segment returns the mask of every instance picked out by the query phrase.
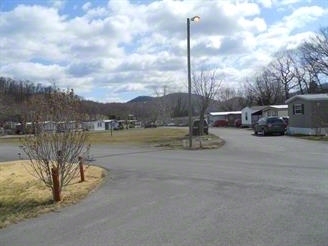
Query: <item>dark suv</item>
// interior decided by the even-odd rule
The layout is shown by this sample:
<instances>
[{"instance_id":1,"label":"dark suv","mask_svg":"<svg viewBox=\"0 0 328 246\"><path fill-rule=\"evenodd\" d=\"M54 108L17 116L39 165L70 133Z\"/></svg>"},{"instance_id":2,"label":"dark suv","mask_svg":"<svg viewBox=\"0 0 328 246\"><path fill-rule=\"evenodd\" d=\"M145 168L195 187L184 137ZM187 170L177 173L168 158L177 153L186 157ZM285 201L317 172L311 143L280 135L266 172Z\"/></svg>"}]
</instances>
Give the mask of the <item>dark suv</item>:
<instances>
[{"instance_id":1,"label":"dark suv","mask_svg":"<svg viewBox=\"0 0 328 246\"><path fill-rule=\"evenodd\" d=\"M282 119L279 117L263 117L258 120L258 121L254 126L254 132L256 136L258 133L262 133L264 135L272 134L274 133L278 133L282 135L284 135L286 130L286 124L283 119Z\"/></svg>"},{"instance_id":2,"label":"dark suv","mask_svg":"<svg viewBox=\"0 0 328 246\"><path fill-rule=\"evenodd\" d=\"M196 120L194 120L192 126L192 135L200 135L200 120L198 119ZM203 130L204 134L208 135L208 124L206 120L204 120L203 126Z\"/></svg>"}]
</instances>

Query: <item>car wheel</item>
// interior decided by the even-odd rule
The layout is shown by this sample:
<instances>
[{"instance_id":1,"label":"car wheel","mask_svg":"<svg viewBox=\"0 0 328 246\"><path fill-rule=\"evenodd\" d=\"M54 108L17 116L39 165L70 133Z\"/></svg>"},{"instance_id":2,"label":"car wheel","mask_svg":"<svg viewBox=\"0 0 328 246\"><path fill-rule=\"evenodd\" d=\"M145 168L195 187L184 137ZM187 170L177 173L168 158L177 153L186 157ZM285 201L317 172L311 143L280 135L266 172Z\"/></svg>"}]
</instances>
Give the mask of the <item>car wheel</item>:
<instances>
[{"instance_id":1,"label":"car wheel","mask_svg":"<svg viewBox=\"0 0 328 246\"><path fill-rule=\"evenodd\" d=\"M258 135L258 132L256 131L253 132L255 133L253 134Z\"/></svg>"}]
</instances>

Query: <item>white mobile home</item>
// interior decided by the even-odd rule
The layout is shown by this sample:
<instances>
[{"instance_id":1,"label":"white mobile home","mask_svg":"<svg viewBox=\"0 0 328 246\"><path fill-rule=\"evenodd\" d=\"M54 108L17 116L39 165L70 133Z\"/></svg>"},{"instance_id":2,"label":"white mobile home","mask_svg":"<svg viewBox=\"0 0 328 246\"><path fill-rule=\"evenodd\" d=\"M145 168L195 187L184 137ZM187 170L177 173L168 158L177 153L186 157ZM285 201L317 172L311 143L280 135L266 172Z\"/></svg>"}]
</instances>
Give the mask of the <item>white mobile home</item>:
<instances>
[{"instance_id":1,"label":"white mobile home","mask_svg":"<svg viewBox=\"0 0 328 246\"><path fill-rule=\"evenodd\" d=\"M97 120L93 121L83 122L82 125L84 130L97 131L105 130L105 124L104 120Z\"/></svg>"},{"instance_id":2,"label":"white mobile home","mask_svg":"<svg viewBox=\"0 0 328 246\"><path fill-rule=\"evenodd\" d=\"M288 105L271 105L269 106L268 106L262 110L262 116L276 116L280 117L284 116L288 116Z\"/></svg>"},{"instance_id":3,"label":"white mobile home","mask_svg":"<svg viewBox=\"0 0 328 246\"><path fill-rule=\"evenodd\" d=\"M262 117L262 109L263 109L268 106L256 106L250 107L246 106L248 107L243 108L241 112L241 125L244 127L252 127L253 124L261 117Z\"/></svg>"},{"instance_id":4,"label":"white mobile home","mask_svg":"<svg viewBox=\"0 0 328 246\"><path fill-rule=\"evenodd\" d=\"M251 127L257 122L259 118L267 116L277 116L281 117L284 116L288 116L288 105L268 105L266 106L258 106L246 107L242 109L242 117L241 121L242 126L247 127Z\"/></svg>"}]
</instances>

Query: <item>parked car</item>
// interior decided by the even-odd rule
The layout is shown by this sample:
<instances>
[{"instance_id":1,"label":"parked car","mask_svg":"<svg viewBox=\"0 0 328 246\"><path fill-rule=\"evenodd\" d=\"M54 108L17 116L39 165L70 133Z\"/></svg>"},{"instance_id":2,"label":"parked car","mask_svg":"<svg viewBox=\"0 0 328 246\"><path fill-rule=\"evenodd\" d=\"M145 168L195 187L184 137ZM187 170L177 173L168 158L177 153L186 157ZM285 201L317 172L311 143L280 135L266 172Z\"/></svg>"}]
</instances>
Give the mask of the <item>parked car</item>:
<instances>
[{"instance_id":1,"label":"parked car","mask_svg":"<svg viewBox=\"0 0 328 246\"><path fill-rule=\"evenodd\" d=\"M282 135L284 135L286 130L286 124L282 118L278 117L261 117L254 126L254 132L256 136L258 133L262 133L264 135L272 134L274 133L278 133Z\"/></svg>"},{"instance_id":2,"label":"parked car","mask_svg":"<svg viewBox=\"0 0 328 246\"><path fill-rule=\"evenodd\" d=\"M286 128L288 126L289 122L289 117L287 116L282 116L281 118L283 119L286 125Z\"/></svg>"},{"instance_id":3,"label":"parked car","mask_svg":"<svg viewBox=\"0 0 328 246\"><path fill-rule=\"evenodd\" d=\"M196 120L194 120L192 126L192 135L200 135L200 120L198 119ZM203 130L204 134L208 135L208 124L206 120L204 120L203 126Z\"/></svg>"},{"instance_id":4,"label":"parked car","mask_svg":"<svg viewBox=\"0 0 328 246\"><path fill-rule=\"evenodd\" d=\"M228 126L228 121L224 119L222 120L217 120L213 123L213 127L224 127Z\"/></svg>"}]
</instances>

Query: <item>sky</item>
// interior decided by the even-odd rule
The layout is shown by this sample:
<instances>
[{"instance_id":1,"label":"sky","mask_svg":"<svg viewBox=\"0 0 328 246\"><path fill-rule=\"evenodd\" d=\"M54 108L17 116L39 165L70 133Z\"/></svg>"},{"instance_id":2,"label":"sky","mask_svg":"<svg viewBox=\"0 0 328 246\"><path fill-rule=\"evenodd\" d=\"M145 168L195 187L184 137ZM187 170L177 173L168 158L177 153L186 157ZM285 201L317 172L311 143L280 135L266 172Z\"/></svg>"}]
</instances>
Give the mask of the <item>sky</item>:
<instances>
[{"instance_id":1,"label":"sky","mask_svg":"<svg viewBox=\"0 0 328 246\"><path fill-rule=\"evenodd\" d=\"M74 89L75 93L85 99L100 102L126 102L138 96L154 96L162 95L165 87L167 93L188 92L187 69L187 18L200 15L200 22L190 22L191 62L192 73L203 71L215 71L218 80L222 81L223 86L237 89L242 87L246 80L251 77L269 63L275 53L282 49L293 49L322 28L328 26L328 0L161 0L155 1L145 0L0 0L0 76L37 83L47 86L54 85L63 89Z\"/></svg>"}]
</instances>

